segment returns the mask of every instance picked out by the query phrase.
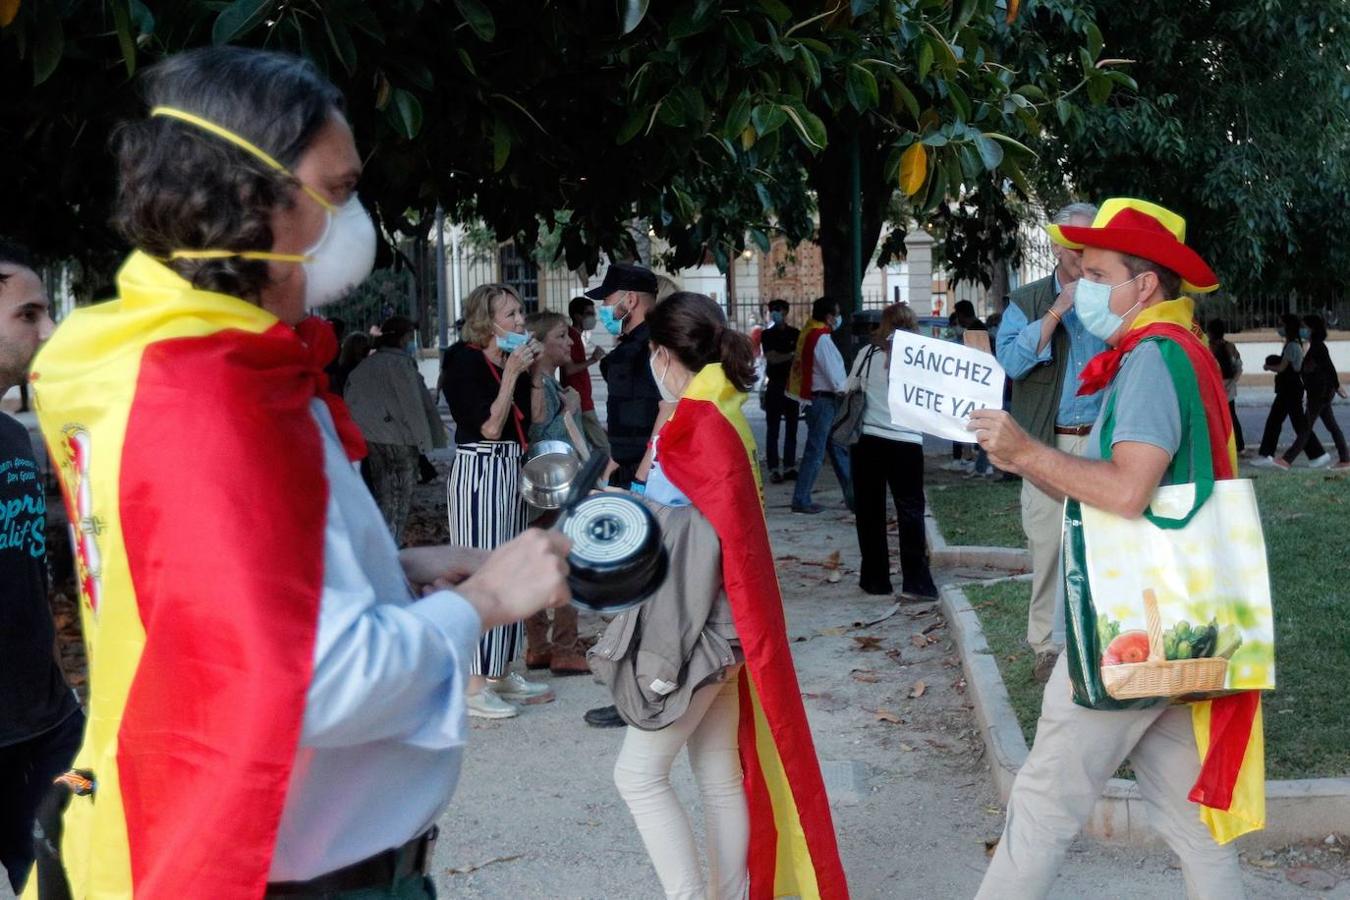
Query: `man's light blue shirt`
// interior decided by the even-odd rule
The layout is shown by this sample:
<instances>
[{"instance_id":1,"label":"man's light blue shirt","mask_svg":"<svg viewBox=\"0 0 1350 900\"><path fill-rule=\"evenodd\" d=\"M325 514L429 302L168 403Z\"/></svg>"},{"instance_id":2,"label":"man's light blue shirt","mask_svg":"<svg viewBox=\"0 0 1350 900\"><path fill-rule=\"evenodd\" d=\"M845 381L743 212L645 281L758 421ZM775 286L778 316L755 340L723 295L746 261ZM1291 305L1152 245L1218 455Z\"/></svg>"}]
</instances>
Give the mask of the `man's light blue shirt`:
<instances>
[{"instance_id":1,"label":"man's light blue shirt","mask_svg":"<svg viewBox=\"0 0 1350 900\"><path fill-rule=\"evenodd\" d=\"M1056 426L1071 427L1091 425L1096 419L1100 409L1101 393L1088 396L1077 396L1080 374L1091 359L1107 348L1102 340L1089 333L1078 318L1075 309L1071 308L1063 317L1062 322L1069 335L1069 351L1066 372L1056 420ZM1026 316L1016 304L1009 304L997 333L996 355L1008 376L1015 381L1020 380L1035 367L1052 362L1053 340L1047 342L1043 350L1037 351L1041 331L1040 320L1029 323ZM1061 289L1057 274L1054 279L1054 289L1057 297Z\"/></svg>"}]
</instances>

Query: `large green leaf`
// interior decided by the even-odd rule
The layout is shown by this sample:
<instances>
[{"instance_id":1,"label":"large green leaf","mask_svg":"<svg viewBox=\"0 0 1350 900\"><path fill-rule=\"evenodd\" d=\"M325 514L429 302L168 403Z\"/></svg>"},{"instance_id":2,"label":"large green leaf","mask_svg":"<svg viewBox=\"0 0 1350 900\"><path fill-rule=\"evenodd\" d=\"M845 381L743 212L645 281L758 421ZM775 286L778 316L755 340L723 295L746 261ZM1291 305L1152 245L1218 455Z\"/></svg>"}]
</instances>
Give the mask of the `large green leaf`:
<instances>
[{"instance_id":1,"label":"large green leaf","mask_svg":"<svg viewBox=\"0 0 1350 900\"><path fill-rule=\"evenodd\" d=\"M128 77L134 76L136 66L136 40L132 32L133 26L129 0L111 0L111 7L114 21L114 25L122 55L124 64Z\"/></svg>"},{"instance_id":2,"label":"large green leaf","mask_svg":"<svg viewBox=\"0 0 1350 900\"><path fill-rule=\"evenodd\" d=\"M510 129L505 121L499 118L494 121L493 140L493 172L500 172L504 169L512 148L512 137Z\"/></svg>"},{"instance_id":3,"label":"large green leaf","mask_svg":"<svg viewBox=\"0 0 1350 900\"><path fill-rule=\"evenodd\" d=\"M357 49L348 30L342 21L331 17L325 17L324 22L330 45L341 63L349 74L354 74L357 66Z\"/></svg>"},{"instance_id":4,"label":"large green leaf","mask_svg":"<svg viewBox=\"0 0 1350 900\"><path fill-rule=\"evenodd\" d=\"M234 0L217 16L212 29L212 42L217 45L225 44L245 36L265 21L275 4L275 0ZM54 5L45 3L39 5Z\"/></svg>"},{"instance_id":5,"label":"large green leaf","mask_svg":"<svg viewBox=\"0 0 1350 900\"><path fill-rule=\"evenodd\" d=\"M750 122L752 107L752 100L748 91L742 91L727 112L722 130L723 135L729 138L733 138L739 136Z\"/></svg>"},{"instance_id":6,"label":"large green leaf","mask_svg":"<svg viewBox=\"0 0 1350 900\"><path fill-rule=\"evenodd\" d=\"M849 67L846 78L846 93L851 104L861 113L879 106L879 94L877 82L874 75L865 67L857 63L852 63Z\"/></svg>"},{"instance_id":7,"label":"large green leaf","mask_svg":"<svg viewBox=\"0 0 1350 900\"><path fill-rule=\"evenodd\" d=\"M423 122L423 110L420 100L412 93L400 88L395 88L391 93L391 102L389 106L392 120L400 134L409 139L415 138L421 130Z\"/></svg>"},{"instance_id":8,"label":"large green leaf","mask_svg":"<svg viewBox=\"0 0 1350 900\"><path fill-rule=\"evenodd\" d=\"M33 84L38 85L46 81L56 69L63 57L65 45L64 31L56 2L37 2L35 8L30 48L33 73Z\"/></svg>"},{"instance_id":9,"label":"large green leaf","mask_svg":"<svg viewBox=\"0 0 1350 900\"><path fill-rule=\"evenodd\" d=\"M478 38L485 42L490 42L494 39L496 26L495 19L489 8L480 0L455 0L455 6Z\"/></svg>"},{"instance_id":10,"label":"large green leaf","mask_svg":"<svg viewBox=\"0 0 1350 900\"><path fill-rule=\"evenodd\" d=\"M648 12L649 0L621 0L621 35L628 35L638 28Z\"/></svg>"},{"instance_id":11,"label":"large green leaf","mask_svg":"<svg viewBox=\"0 0 1350 900\"><path fill-rule=\"evenodd\" d=\"M792 123L803 140L812 150L819 150L824 148L828 141L827 130L822 120L799 103L780 104L780 108Z\"/></svg>"},{"instance_id":12,"label":"large green leaf","mask_svg":"<svg viewBox=\"0 0 1350 900\"><path fill-rule=\"evenodd\" d=\"M751 114L751 123L760 137L765 137L774 132L787 122L787 115L781 106L774 104L765 103L755 106Z\"/></svg>"},{"instance_id":13,"label":"large green leaf","mask_svg":"<svg viewBox=\"0 0 1350 900\"><path fill-rule=\"evenodd\" d=\"M976 135L975 143L980 159L987 170L992 172L998 169L1004 158L1004 151L1001 145L989 135L985 134Z\"/></svg>"}]
</instances>

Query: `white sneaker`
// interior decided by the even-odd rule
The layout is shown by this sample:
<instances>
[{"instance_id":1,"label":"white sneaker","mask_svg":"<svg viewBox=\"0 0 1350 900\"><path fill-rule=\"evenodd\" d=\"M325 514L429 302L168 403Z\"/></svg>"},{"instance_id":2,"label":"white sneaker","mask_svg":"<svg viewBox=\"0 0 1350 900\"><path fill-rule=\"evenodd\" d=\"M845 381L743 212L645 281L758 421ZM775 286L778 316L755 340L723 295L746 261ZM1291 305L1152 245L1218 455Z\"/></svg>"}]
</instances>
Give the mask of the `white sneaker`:
<instances>
[{"instance_id":1,"label":"white sneaker","mask_svg":"<svg viewBox=\"0 0 1350 900\"><path fill-rule=\"evenodd\" d=\"M956 472L962 472L966 470L966 462L963 460L956 460L954 459L945 464L940 467L943 471Z\"/></svg>"},{"instance_id":2,"label":"white sneaker","mask_svg":"<svg viewBox=\"0 0 1350 900\"><path fill-rule=\"evenodd\" d=\"M527 705L550 702L555 698L552 689L546 685L529 681L513 670L501 679L489 680L489 688L499 696L512 702Z\"/></svg>"},{"instance_id":3,"label":"white sneaker","mask_svg":"<svg viewBox=\"0 0 1350 900\"><path fill-rule=\"evenodd\" d=\"M1321 469L1330 467L1334 461L1330 453L1324 452L1324 454L1309 462L1309 467L1315 469Z\"/></svg>"},{"instance_id":4,"label":"white sneaker","mask_svg":"<svg viewBox=\"0 0 1350 900\"><path fill-rule=\"evenodd\" d=\"M502 719L514 717L519 714L519 709L514 705L505 701L493 691L485 688L477 693L466 695L466 703L469 716L488 719Z\"/></svg>"},{"instance_id":5,"label":"white sneaker","mask_svg":"<svg viewBox=\"0 0 1350 900\"><path fill-rule=\"evenodd\" d=\"M1251 463L1254 467L1265 468L1271 468L1275 466L1274 457L1272 456L1259 456Z\"/></svg>"}]
</instances>

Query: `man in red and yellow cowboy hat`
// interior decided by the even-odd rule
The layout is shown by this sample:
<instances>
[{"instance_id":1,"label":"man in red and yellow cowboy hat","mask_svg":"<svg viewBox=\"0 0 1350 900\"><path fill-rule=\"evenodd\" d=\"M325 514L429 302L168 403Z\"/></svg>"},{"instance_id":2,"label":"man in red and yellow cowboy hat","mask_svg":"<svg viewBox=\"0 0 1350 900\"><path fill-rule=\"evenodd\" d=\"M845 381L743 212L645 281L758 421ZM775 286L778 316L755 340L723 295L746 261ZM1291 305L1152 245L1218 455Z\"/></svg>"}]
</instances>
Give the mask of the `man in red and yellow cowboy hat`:
<instances>
[{"instance_id":1,"label":"man in red and yellow cowboy hat","mask_svg":"<svg viewBox=\"0 0 1350 900\"><path fill-rule=\"evenodd\" d=\"M1186 448L1191 425L1204 419L1216 479L1237 474L1231 422L1221 375L1194 323L1194 303L1186 294L1217 289L1217 276L1185 241L1185 220L1154 203L1119 197L1104 203L1091 226L1050 225L1049 234L1057 244L1082 250L1082 278L1076 285L1075 311L1086 328L1109 346L1081 372L1079 393L1107 392L1082 457L1062 452L1029 437L1005 411L985 409L972 414L969 426L996 466L1021 475L1053 497L1069 498L1130 519L1142 516L1158 486L1167 483L1173 456ZM1258 694L1247 692L1204 704L1194 717L1190 707L1161 704L1146 708L1104 711L1084 708L1073 703L1068 658L1060 656L1046 688L1034 746L1015 781L1009 800L1005 830L977 898L1027 898L1047 895L1069 843L1087 821L1108 779L1125 759L1131 760L1152 824L1179 855L1189 897L1238 898L1244 896L1236 852L1227 840L1263 824L1264 804ZM1220 734L1209 722L1243 721L1247 728ZM1196 722L1208 748L1226 752L1198 753ZM1102 427L1111 427L1109 453L1102 453ZM1173 371L1195 373L1174 381Z\"/></svg>"}]
</instances>

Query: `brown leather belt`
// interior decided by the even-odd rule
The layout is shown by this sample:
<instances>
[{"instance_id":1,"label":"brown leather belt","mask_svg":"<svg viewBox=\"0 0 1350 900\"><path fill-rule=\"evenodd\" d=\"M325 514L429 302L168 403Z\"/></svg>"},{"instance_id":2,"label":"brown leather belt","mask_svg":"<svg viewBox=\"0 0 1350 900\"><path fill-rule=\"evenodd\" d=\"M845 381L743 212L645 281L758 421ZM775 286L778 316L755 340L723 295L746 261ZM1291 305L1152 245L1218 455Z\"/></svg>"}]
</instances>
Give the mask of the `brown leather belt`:
<instances>
[{"instance_id":1,"label":"brown leather belt","mask_svg":"<svg viewBox=\"0 0 1350 900\"><path fill-rule=\"evenodd\" d=\"M265 898L302 895L321 895L340 892L394 886L398 881L415 874L426 874L439 829L434 826L420 836L397 848L387 850L343 868L306 881L280 882L268 883Z\"/></svg>"},{"instance_id":2,"label":"brown leather belt","mask_svg":"<svg viewBox=\"0 0 1350 900\"><path fill-rule=\"evenodd\" d=\"M1083 425L1067 427L1056 425L1054 429L1056 435L1077 436L1085 436L1091 433L1093 425Z\"/></svg>"}]
</instances>

